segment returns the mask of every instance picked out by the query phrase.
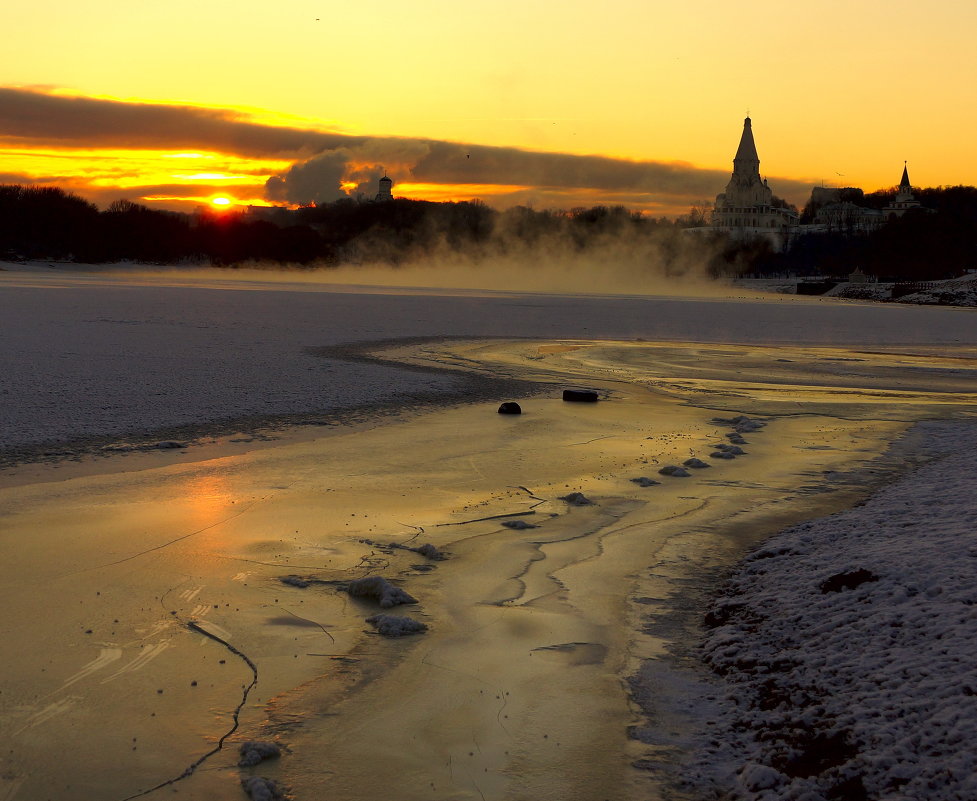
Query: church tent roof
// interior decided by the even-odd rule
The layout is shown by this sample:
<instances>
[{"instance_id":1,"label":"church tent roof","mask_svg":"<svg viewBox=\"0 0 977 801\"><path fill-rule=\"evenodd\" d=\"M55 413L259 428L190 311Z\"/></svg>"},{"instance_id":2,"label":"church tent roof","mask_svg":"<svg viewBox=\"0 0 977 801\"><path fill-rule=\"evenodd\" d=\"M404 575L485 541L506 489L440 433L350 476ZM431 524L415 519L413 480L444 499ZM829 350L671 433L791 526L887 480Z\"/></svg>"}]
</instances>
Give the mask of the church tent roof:
<instances>
[{"instance_id":1,"label":"church tent roof","mask_svg":"<svg viewBox=\"0 0 977 801\"><path fill-rule=\"evenodd\" d=\"M757 152L752 132L751 121L750 117L746 117L744 121L744 127L740 142L734 159L734 163L737 161L748 161L759 162L759 158Z\"/></svg>"}]
</instances>

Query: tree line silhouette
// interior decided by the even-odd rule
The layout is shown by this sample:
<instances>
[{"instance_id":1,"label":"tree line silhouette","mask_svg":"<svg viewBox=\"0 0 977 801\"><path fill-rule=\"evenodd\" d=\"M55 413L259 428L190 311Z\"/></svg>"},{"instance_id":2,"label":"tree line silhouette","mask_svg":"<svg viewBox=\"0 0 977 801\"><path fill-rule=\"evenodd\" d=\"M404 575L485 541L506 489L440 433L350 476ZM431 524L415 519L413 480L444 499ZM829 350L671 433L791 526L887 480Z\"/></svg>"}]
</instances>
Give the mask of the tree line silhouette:
<instances>
[{"instance_id":1,"label":"tree line silhouette","mask_svg":"<svg viewBox=\"0 0 977 801\"><path fill-rule=\"evenodd\" d=\"M208 263L219 267L258 262L316 266L383 262L397 265L433 253L463 253L474 257L537 252L601 252L625 242L631 254L655 259L666 274L682 272L694 258L712 275L764 274L845 275L857 268L884 279L925 280L950 277L977 266L977 187L963 186L914 190L926 210L910 211L876 229L793 234L785 251L777 252L768 240L743 241L715 232L689 237L682 229L704 222L702 204L676 220L645 216L620 206L598 206L561 211L517 207L498 212L478 201L439 203L401 199L376 204L349 199L297 209L271 208L251 212L221 211L188 214L157 210L126 200L115 201L104 210L60 188L4 185L0 186L0 258L72 260L85 263L132 261L161 264ZM895 189L865 195L858 205L881 209L891 201Z\"/></svg>"},{"instance_id":2,"label":"tree line silhouette","mask_svg":"<svg viewBox=\"0 0 977 801\"><path fill-rule=\"evenodd\" d=\"M883 280L935 280L959 276L967 270L977 268L977 187L960 185L912 190L923 208L911 209L899 217L892 216L879 227L868 230L858 229L802 234L795 237L784 253L764 253L756 260L754 271L758 273L794 272L799 275L845 276L858 268ZM894 187L861 196L841 197L866 208L881 210L892 203L898 190ZM813 217L810 203L802 215L802 222Z\"/></svg>"},{"instance_id":3,"label":"tree line silhouette","mask_svg":"<svg viewBox=\"0 0 977 801\"><path fill-rule=\"evenodd\" d=\"M220 266L266 261L302 265L333 265L381 261L397 264L439 249L476 251L480 248L500 250L552 238L562 240L579 249L587 249L614 237L640 235L676 227L671 221L643 217L624 208L600 206L562 211L535 211L521 206L501 213L478 201L440 203L400 199L379 203L346 199L327 204L292 209L272 207L247 211L203 211L193 214L155 210L127 200L115 201L103 211L83 199L58 188L0 185L0 257L18 259L52 259L91 263L134 261L155 263L206 262Z\"/></svg>"}]
</instances>

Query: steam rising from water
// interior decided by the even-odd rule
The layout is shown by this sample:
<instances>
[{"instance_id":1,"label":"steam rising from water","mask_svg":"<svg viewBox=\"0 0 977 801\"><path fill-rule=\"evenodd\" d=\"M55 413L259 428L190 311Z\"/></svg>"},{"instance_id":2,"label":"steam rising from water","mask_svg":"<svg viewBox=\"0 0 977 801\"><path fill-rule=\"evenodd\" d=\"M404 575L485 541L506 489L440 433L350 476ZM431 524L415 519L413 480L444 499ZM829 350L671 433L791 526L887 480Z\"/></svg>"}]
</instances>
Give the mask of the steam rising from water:
<instances>
[{"instance_id":1,"label":"steam rising from water","mask_svg":"<svg viewBox=\"0 0 977 801\"><path fill-rule=\"evenodd\" d=\"M729 297L733 290L728 280L710 277L709 264L719 253L719 244L669 228L637 233L630 231L597 234L582 247L564 232L530 242L498 229L488 241L459 248L448 244L444 237L436 238L434 246L402 256L390 242L379 240L365 242L357 249L355 264L302 266L252 262L237 268L210 269L154 268L146 270L144 265L121 268L128 276L158 277L192 283L211 282L243 286L248 283L302 285L323 289L330 285L348 287L390 287L416 290L537 292L542 293ZM106 265L106 270L119 271L119 267ZM742 298L742 289L734 292Z\"/></svg>"}]
</instances>

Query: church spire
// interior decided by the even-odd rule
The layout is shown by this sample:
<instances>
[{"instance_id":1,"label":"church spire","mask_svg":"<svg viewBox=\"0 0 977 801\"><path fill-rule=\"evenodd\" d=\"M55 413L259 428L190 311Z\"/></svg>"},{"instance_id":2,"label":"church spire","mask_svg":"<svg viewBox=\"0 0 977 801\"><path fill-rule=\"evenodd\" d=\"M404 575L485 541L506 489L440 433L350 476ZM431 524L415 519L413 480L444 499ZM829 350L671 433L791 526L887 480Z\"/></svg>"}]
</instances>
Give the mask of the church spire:
<instances>
[{"instance_id":1,"label":"church spire","mask_svg":"<svg viewBox=\"0 0 977 801\"><path fill-rule=\"evenodd\" d=\"M904 169L900 183L899 187L900 191L911 192L911 186L910 181L908 175L908 167L907 162L904 162Z\"/></svg>"},{"instance_id":2,"label":"church spire","mask_svg":"<svg viewBox=\"0 0 977 801\"><path fill-rule=\"evenodd\" d=\"M755 176L759 179L759 159L753 137L750 117L745 117L744 126L740 142L734 160L734 175L746 178Z\"/></svg>"}]
</instances>

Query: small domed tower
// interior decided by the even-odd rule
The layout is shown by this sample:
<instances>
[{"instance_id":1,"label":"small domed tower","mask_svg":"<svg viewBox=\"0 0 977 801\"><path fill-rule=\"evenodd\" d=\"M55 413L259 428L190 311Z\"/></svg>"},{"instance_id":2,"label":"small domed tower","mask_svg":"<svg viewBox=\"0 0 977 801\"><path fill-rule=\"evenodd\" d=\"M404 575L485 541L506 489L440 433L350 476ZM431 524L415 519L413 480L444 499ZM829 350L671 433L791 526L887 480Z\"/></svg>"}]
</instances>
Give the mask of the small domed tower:
<instances>
[{"instance_id":1,"label":"small domed tower","mask_svg":"<svg viewBox=\"0 0 977 801\"><path fill-rule=\"evenodd\" d=\"M393 200L392 191L393 181L385 173L379 182L379 191L375 198L375 202L384 202Z\"/></svg>"}]
</instances>

